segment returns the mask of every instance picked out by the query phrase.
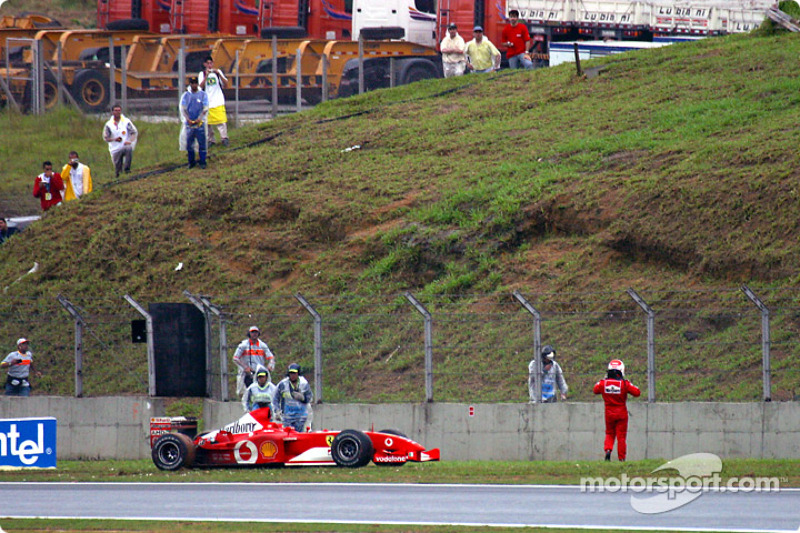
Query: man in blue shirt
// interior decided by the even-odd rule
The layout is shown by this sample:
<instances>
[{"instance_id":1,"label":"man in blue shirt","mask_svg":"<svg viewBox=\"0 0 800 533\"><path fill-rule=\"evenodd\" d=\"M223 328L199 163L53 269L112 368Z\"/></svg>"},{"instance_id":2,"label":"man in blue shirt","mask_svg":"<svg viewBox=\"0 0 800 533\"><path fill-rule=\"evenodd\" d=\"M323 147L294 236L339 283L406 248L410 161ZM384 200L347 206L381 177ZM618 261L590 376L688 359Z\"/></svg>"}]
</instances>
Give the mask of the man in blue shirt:
<instances>
[{"instance_id":1,"label":"man in blue shirt","mask_svg":"<svg viewBox=\"0 0 800 533\"><path fill-rule=\"evenodd\" d=\"M206 169L207 146L206 141L206 117L209 107L209 102L206 93L199 88L198 77L191 77L189 81L190 87L182 96L180 104L180 110L182 118L182 124L180 144L182 150L187 151L189 168L195 168L196 162L194 144L197 143L199 155L199 165L201 169Z\"/></svg>"}]
</instances>

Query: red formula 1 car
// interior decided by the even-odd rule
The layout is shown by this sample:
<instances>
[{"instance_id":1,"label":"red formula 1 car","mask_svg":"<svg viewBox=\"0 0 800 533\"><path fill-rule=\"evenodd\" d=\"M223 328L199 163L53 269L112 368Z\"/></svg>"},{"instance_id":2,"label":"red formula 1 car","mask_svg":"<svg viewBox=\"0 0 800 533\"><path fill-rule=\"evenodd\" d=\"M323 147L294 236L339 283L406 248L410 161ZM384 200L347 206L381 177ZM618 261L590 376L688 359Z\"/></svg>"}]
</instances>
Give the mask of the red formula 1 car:
<instances>
[{"instance_id":1,"label":"red formula 1 car","mask_svg":"<svg viewBox=\"0 0 800 533\"><path fill-rule=\"evenodd\" d=\"M159 469L171 471L186 467L296 465L362 467L372 461L377 465L402 465L409 461L419 462L438 461L440 457L439 449L427 450L421 445L395 430L369 431L359 431L355 430L298 432L293 429L271 421L269 408L262 408L246 414L236 421L218 430L200 434L193 439L185 434L169 432L171 418L151 419L151 441L153 462Z\"/></svg>"}]
</instances>

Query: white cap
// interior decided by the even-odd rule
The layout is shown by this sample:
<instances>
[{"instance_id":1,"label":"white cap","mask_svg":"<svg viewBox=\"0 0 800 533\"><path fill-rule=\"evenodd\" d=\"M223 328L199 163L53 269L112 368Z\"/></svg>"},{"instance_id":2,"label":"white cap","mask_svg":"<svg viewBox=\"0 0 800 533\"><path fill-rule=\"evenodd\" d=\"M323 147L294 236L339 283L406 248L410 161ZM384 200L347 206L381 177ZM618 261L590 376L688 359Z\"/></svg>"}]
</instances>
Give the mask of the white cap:
<instances>
[{"instance_id":1,"label":"white cap","mask_svg":"<svg viewBox=\"0 0 800 533\"><path fill-rule=\"evenodd\" d=\"M24 338L21 338L17 340L17 346L18 346L23 343L27 343L29 342L28 339Z\"/></svg>"},{"instance_id":2,"label":"white cap","mask_svg":"<svg viewBox=\"0 0 800 533\"><path fill-rule=\"evenodd\" d=\"M260 331L258 327L256 326L251 326L248 331L249 332L255 331L260 333Z\"/></svg>"}]
</instances>

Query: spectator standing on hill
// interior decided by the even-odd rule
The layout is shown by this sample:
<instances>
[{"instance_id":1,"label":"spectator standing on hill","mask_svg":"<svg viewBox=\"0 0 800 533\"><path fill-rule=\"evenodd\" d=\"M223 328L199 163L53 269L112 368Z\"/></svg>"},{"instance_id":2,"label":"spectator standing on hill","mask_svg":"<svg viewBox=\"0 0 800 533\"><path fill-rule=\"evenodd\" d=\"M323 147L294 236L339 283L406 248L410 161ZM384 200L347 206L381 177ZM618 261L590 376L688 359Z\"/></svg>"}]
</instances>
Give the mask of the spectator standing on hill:
<instances>
[{"instance_id":1,"label":"spectator standing on hill","mask_svg":"<svg viewBox=\"0 0 800 533\"><path fill-rule=\"evenodd\" d=\"M624 378L625 364L620 360L615 359L609 362L607 377L595 384L593 390L594 394L602 394L605 406L605 438L604 442L605 460L610 461L615 439L617 440L618 459L625 462L627 449L626 440L629 416L626 403L628 393L637 398L641 393L640 389Z\"/></svg>"},{"instance_id":2,"label":"spectator standing on hill","mask_svg":"<svg viewBox=\"0 0 800 533\"><path fill-rule=\"evenodd\" d=\"M286 377L278 384L273 403L273 408L281 419L284 427L292 427L299 432L305 431L305 427L309 414L310 405L313 397L309 384L305 378L299 375L301 370L298 364L294 363L289 365Z\"/></svg>"},{"instance_id":3,"label":"spectator standing on hill","mask_svg":"<svg viewBox=\"0 0 800 533\"><path fill-rule=\"evenodd\" d=\"M465 53L467 57L467 67L476 73L487 73L500 69L501 54L497 48L483 35L483 28L480 26L475 26L473 30L473 40L469 41L466 45Z\"/></svg>"},{"instance_id":4,"label":"spectator standing on hill","mask_svg":"<svg viewBox=\"0 0 800 533\"><path fill-rule=\"evenodd\" d=\"M458 33L456 23L450 23L448 26L448 33L441 42L440 46L440 50L442 54L443 69L445 78L463 75L466 67L466 58L465 53L466 45L462 37Z\"/></svg>"},{"instance_id":5,"label":"spectator standing on hill","mask_svg":"<svg viewBox=\"0 0 800 533\"><path fill-rule=\"evenodd\" d=\"M23 337L17 340L17 351L11 352L0 364L0 368L7 369L7 378L5 386L5 395L10 396L30 396L31 391L31 387L29 379L30 373L33 369L32 357L32 353L29 349L29 341ZM36 376L41 376L41 372L36 372Z\"/></svg>"},{"instance_id":6,"label":"spectator standing on hill","mask_svg":"<svg viewBox=\"0 0 800 533\"><path fill-rule=\"evenodd\" d=\"M513 69L519 68L532 69L533 65L529 55L532 43L527 27L523 24L519 24L519 13L516 9L509 10L509 22L502 31L503 44L507 49L506 55L509 63L509 67Z\"/></svg>"},{"instance_id":7,"label":"spectator standing on hill","mask_svg":"<svg viewBox=\"0 0 800 533\"><path fill-rule=\"evenodd\" d=\"M92 181L90 169L87 165L80 163L78 153L72 150L69 154L69 161L63 168L61 172L62 179L65 184L65 189L64 202L80 199L84 194L92 193Z\"/></svg>"},{"instance_id":8,"label":"spectator standing on hill","mask_svg":"<svg viewBox=\"0 0 800 533\"><path fill-rule=\"evenodd\" d=\"M247 389L243 395L242 402L245 412L249 412L266 407L272 408L272 401L277 387L271 381L269 371L262 366L257 369L255 375L256 379Z\"/></svg>"},{"instance_id":9,"label":"spectator standing on hill","mask_svg":"<svg viewBox=\"0 0 800 533\"><path fill-rule=\"evenodd\" d=\"M15 227L9 227L5 218L0 217L0 244L2 244L10 237L18 232L18 229Z\"/></svg>"},{"instance_id":10,"label":"spectator standing on hill","mask_svg":"<svg viewBox=\"0 0 800 533\"><path fill-rule=\"evenodd\" d=\"M248 332L248 338L244 340L239 344L233 357L234 363L239 367L237 378L237 394L242 395L253 381L253 373L260 365L271 371L275 368L275 358L267 344L259 339L260 331L257 326L251 326Z\"/></svg>"},{"instance_id":11,"label":"spectator standing on hill","mask_svg":"<svg viewBox=\"0 0 800 533\"><path fill-rule=\"evenodd\" d=\"M122 114L122 110L120 105L114 105L112 108L112 117L106 122L103 132L103 138L109 145L109 150L115 170L117 179L121 172L130 173L132 161L132 157L136 144L138 136L138 132L132 121Z\"/></svg>"},{"instance_id":12,"label":"spectator standing on hill","mask_svg":"<svg viewBox=\"0 0 800 533\"><path fill-rule=\"evenodd\" d=\"M567 397L568 387L563 375L563 371L558 362L554 360L556 353L555 349L549 345L545 345L541 351L542 377L542 397L540 401L543 403L555 403L558 399L556 392L557 387L562 401L566 401ZM532 360L529 364L529 377L528 381L529 395L531 403L538 403L535 394L535 381L536 361Z\"/></svg>"},{"instance_id":13,"label":"spectator standing on hill","mask_svg":"<svg viewBox=\"0 0 800 533\"><path fill-rule=\"evenodd\" d=\"M60 205L63 199L62 192L64 189L64 184L60 174L53 172L51 161L45 161L42 166L43 172L35 178L33 189L33 196L40 199L41 208L45 212L55 205Z\"/></svg>"},{"instance_id":14,"label":"spectator standing on hill","mask_svg":"<svg viewBox=\"0 0 800 533\"><path fill-rule=\"evenodd\" d=\"M180 136L180 149L187 152L189 169L196 167L195 144L197 144L199 156L199 165L201 169L206 169L207 141L206 115L209 108L209 100L205 92L199 88L198 77L191 77L189 81L189 89L183 94L180 104L180 108L182 119L182 126Z\"/></svg>"},{"instance_id":15,"label":"spectator standing on hill","mask_svg":"<svg viewBox=\"0 0 800 533\"><path fill-rule=\"evenodd\" d=\"M228 80L220 69L215 69L213 59L209 54L204 61L204 70L199 73L199 79L200 87L208 96L209 103L208 122L208 136L209 146L215 145L215 135L212 126L216 126L220 134L222 145L229 146L229 140L227 130L227 117L223 90Z\"/></svg>"}]
</instances>

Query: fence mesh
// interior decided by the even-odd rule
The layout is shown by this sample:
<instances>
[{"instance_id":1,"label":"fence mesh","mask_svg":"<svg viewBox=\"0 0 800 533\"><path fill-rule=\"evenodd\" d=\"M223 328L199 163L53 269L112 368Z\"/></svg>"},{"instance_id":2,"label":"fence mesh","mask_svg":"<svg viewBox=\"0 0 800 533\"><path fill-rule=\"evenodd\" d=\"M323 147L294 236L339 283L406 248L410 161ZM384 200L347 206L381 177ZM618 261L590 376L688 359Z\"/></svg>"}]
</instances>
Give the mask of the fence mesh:
<instances>
[{"instance_id":1,"label":"fence mesh","mask_svg":"<svg viewBox=\"0 0 800 533\"><path fill-rule=\"evenodd\" d=\"M228 299L207 296L222 313L228 339L224 349L229 399L236 399L233 353L251 325L258 325L278 360L273 382L282 378L289 363L298 362L313 387L316 370L322 371L322 401L334 403L421 402L426 400L425 317L402 295L305 296L321 317L321 369L314 366L314 319L293 295ZM654 312L655 401L759 401L763 399L762 312L738 289L731 290L639 292ZM432 317L432 368L434 402L528 402L528 364L533 357L534 319L510 293L435 296L415 295ZM649 396L647 314L623 290L593 293L530 293L524 295L541 315L541 345L554 345L569 388L569 400L592 401L592 385L603 376L609 359L624 359L627 377L642 389L644 400ZM143 317L119 295L100 300L85 300L66 294L84 321L82 340L84 396L148 392L147 344L134 344L131 339L131 322ZM0 303L0 335L11 352L15 338L30 337L36 368L44 373L35 383L36 394L75 394L75 320L55 298L5 298ZM780 401L795 400L800 367L797 363L800 308L797 289L761 289L759 296L769 309L770 399ZM212 364L207 371L215 397L220 396L222 376L219 318L209 313L212 326L209 346ZM142 306L159 301L157 297L139 297Z\"/></svg>"}]
</instances>

